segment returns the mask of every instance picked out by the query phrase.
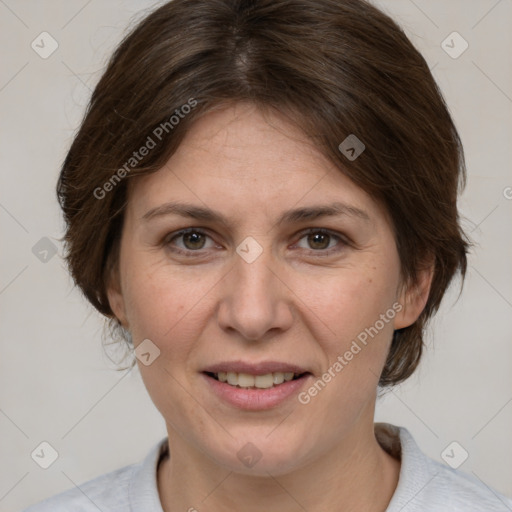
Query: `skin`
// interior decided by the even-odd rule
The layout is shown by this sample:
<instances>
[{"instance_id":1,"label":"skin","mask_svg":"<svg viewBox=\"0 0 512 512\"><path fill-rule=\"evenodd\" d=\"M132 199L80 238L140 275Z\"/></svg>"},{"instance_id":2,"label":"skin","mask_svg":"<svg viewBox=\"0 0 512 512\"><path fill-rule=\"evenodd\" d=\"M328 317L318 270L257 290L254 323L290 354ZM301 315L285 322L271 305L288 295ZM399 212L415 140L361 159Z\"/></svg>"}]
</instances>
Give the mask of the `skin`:
<instances>
[{"instance_id":1,"label":"skin","mask_svg":"<svg viewBox=\"0 0 512 512\"><path fill-rule=\"evenodd\" d=\"M382 449L375 438L373 421L378 381L395 330L413 324L425 306L433 273L424 269L416 287L407 287L401 283L399 258L388 215L374 200L322 156L293 125L277 114L263 115L254 105L239 103L205 115L194 124L177 151L160 171L132 181L121 241L118 279L114 278L108 288L110 303L117 318L131 333L135 346L149 338L161 352L151 365L138 364L148 394L166 421L171 456L159 464L158 486L163 509L167 512L192 510L299 511L351 510L384 511L396 488L401 464ZM305 406L295 396L275 408L259 412L239 410L214 395L200 373L209 363L240 359L256 362L274 360L299 364L313 373L308 387L348 350L353 340L397 302L404 308ZM339 200L367 212L368 220L346 215L277 225L277 219L285 210L314 205L326 205ZM165 215L144 221L141 216L153 208L176 199L223 213L229 224ZM235 249L249 235L264 249L260 256L249 265ZM250 441L263 456L252 468L243 465L236 453ZM183 228L201 228L205 236L172 238ZM325 228L333 237L304 234L306 228ZM188 256L172 251L182 249Z\"/></svg>"}]
</instances>

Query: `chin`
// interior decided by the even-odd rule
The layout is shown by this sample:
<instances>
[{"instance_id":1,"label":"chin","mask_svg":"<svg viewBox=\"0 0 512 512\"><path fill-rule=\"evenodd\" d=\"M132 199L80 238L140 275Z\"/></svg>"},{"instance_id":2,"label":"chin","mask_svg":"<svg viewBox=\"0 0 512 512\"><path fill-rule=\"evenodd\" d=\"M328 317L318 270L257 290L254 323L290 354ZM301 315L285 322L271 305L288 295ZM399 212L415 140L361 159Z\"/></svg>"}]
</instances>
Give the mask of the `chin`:
<instances>
[{"instance_id":1,"label":"chin","mask_svg":"<svg viewBox=\"0 0 512 512\"><path fill-rule=\"evenodd\" d=\"M220 451L218 445L211 451L207 449L210 457L214 462L233 472L246 475L268 477L269 475L276 476L287 474L297 468L301 463L305 463L306 455L303 451L307 449L304 445L304 437L290 440L290 436L274 434L269 434L273 430L265 428L265 430L251 436L246 432L235 441L234 439Z\"/></svg>"}]
</instances>

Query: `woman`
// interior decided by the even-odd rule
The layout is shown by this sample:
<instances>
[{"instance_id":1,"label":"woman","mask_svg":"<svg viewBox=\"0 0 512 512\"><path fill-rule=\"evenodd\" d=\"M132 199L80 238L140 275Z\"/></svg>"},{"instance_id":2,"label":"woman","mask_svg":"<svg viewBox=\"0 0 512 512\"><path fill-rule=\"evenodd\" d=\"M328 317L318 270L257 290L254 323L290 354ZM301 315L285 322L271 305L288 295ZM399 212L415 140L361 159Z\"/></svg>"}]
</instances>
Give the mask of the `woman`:
<instances>
[{"instance_id":1,"label":"woman","mask_svg":"<svg viewBox=\"0 0 512 512\"><path fill-rule=\"evenodd\" d=\"M108 317L133 347L146 388L165 421L169 437L156 444L144 461L97 478L27 509L31 512L85 510L165 512L239 510L496 511L512 509L512 502L474 479L425 457L405 428L373 423L378 386L392 386L412 375L421 357L423 332L457 271L464 277L470 243L459 224L456 195L466 176L460 138L424 59L392 20L363 0L173 0L151 14L120 44L93 94L91 104L64 163L57 188L66 223L67 260L73 278L96 309Z\"/></svg>"}]
</instances>

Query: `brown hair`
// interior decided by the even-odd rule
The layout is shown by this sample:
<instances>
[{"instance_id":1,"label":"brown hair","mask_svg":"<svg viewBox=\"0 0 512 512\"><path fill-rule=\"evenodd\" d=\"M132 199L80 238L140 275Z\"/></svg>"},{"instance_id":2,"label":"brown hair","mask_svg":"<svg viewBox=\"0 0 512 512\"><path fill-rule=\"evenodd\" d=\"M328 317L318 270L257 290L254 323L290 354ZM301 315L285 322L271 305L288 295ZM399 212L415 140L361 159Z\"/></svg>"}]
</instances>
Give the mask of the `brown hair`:
<instances>
[{"instance_id":1,"label":"brown hair","mask_svg":"<svg viewBox=\"0 0 512 512\"><path fill-rule=\"evenodd\" d=\"M394 332L391 349L380 379L381 386L395 384L411 376L421 357L425 322L435 313L448 286L458 269L464 279L470 242L460 226L457 205L458 187L465 187L466 174L462 145L441 93L425 61L394 21L364 0L172 0L144 18L116 49L94 92L80 128L65 159L56 189L67 227L65 234L66 260L74 281L97 310L111 319L110 327L120 327L109 305L105 287L118 269L119 244L127 198L127 180L160 169L175 151L189 127L200 115L231 101L250 101L262 108L285 113L341 171L386 208L392 220L404 282L416 283L417 273L430 255L435 267L430 294L424 310L413 325ZM367 147L359 157L351 161L338 147L352 133Z\"/></svg>"}]
</instances>

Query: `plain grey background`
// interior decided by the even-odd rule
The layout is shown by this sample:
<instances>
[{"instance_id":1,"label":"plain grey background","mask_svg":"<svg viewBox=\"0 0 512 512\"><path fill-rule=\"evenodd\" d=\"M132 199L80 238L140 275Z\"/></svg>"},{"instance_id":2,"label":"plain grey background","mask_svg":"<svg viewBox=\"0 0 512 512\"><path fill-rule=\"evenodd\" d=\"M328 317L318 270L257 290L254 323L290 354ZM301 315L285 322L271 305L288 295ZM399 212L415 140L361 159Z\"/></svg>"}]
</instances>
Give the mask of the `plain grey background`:
<instances>
[{"instance_id":1,"label":"plain grey background","mask_svg":"<svg viewBox=\"0 0 512 512\"><path fill-rule=\"evenodd\" d=\"M103 320L72 285L61 256L63 223L55 194L55 185L60 167L92 91L115 45L132 25L161 2L107 0L0 0L0 38L3 62L0 70L1 150L0 219L2 242L0 257L0 341L0 512L17 510L104 473L141 460L153 444L166 435L164 421L149 398L137 369L118 373L102 347ZM512 6L511 0L380 0L375 3L397 20L428 62L450 108L465 147L469 181L460 203L466 230L478 245L471 255L464 291L458 302L459 280L453 285L429 330L426 353L417 373L404 384L388 392L378 403L376 420L407 426L425 453L442 462L445 449L458 460L469 454L459 470L476 475L482 482L512 497L512 313L512 175L511 171L512 113L512 65L510 61ZM46 441L58 452L58 458L45 470L30 455Z\"/></svg>"}]
</instances>

